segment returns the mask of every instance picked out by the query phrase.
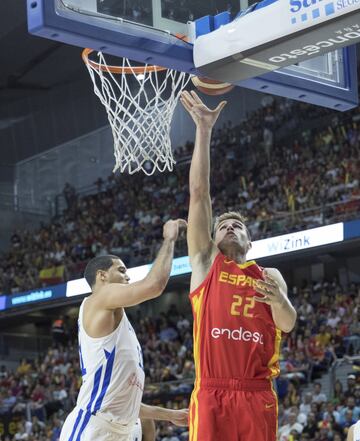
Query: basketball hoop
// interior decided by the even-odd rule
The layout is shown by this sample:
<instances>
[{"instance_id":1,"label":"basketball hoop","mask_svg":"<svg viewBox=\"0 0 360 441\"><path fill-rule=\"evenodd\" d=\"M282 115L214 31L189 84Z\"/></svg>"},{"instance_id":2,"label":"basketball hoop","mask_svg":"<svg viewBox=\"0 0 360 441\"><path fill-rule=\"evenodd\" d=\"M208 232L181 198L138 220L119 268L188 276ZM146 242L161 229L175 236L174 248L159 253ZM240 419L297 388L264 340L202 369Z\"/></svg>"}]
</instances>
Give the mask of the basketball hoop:
<instances>
[{"instance_id":1,"label":"basketball hoop","mask_svg":"<svg viewBox=\"0 0 360 441\"><path fill-rule=\"evenodd\" d=\"M131 174L141 170L148 175L152 175L157 169L161 172L167 170L172 171L175 163L172 153L170 136L171 120L181 92L185 87L190 78L188 74L156 66L147 65L141 66L132 66L129 59L123 58L122 65L118 66L108 65L102 52L97 53L98 61L89 60L89 55L93 53L93 49L84 49L82 53L83 60L87 67L94 85L94 91L106 109L114 140L114 152L116 163L113 171L119 170Z\"/></svg>"}]
</instances>

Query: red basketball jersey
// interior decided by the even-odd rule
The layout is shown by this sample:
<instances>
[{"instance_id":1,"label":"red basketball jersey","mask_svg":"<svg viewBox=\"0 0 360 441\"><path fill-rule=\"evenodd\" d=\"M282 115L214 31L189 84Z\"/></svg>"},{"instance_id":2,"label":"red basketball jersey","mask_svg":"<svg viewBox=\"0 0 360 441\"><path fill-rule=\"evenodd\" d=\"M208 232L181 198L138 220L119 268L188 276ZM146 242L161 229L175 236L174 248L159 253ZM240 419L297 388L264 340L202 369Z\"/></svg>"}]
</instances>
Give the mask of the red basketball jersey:
<instances>
[{"instance_id":1,"label":"red basketball jersey","mask_svg":"<svg viewBox=\"0 0 360 441\"><path fill-rule=\"evenodd\" d=\"M254 296L261 296L254 289L257 279L263 279L262 270L253 260L242 264L237 264L219 252L215 259L205 280L190 296L194 319L194 356L197 379L204 378L270 379L279 375L279 356L281 337L281 331L275 326L269 305L255 301Z\"/></svg>"}]
</instances>

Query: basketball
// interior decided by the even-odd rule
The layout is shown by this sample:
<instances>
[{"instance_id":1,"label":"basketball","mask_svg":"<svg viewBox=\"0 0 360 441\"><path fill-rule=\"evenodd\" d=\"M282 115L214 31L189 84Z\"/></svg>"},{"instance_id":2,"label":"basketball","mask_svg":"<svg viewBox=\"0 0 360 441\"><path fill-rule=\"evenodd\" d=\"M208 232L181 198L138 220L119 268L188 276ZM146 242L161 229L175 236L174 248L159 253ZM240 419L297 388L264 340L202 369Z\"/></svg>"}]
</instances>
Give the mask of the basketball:
<instances>
[{"instance_id":1,"label":"basketball","mask_svg":"<svg viewBox=\"0 0 360 441\"><path fill-rule=\"evenodd\" d=\"M203 77L195 76L191 78L193 83L198 90L207 95L216 96L225 94L231 91L235 86L229 83L225 83L215 80Z\"/></svg>"}]
</instances>

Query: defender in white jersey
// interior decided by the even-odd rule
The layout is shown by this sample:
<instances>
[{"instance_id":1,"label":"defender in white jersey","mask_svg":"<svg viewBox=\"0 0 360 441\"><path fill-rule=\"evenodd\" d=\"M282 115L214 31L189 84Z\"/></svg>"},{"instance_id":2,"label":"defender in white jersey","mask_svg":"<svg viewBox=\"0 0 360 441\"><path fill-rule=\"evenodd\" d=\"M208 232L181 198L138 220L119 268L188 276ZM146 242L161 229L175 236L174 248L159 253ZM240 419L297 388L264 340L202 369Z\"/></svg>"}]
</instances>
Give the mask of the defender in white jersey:
<instances>
[{"instance_id":1,"label":"defender in white jersey","mask_svg":"<svg viewBox=\"0 0 360 441\"><path fill-rule=\"evenodd\" d=\"M347 439L347 441L360 441L360 419L357 423L351 426L348 432Z\"/></svg>"},{"instance_id":2,"label":"defender in white jersey","mask_svg":"<svg viewBox=\"0 0 360 441\"><path fill-rule=\"evenodd\" d=\"M85 271L85 277L92 289L92 294L81 303L79 314L79 351L80 363L83 380L75 408L66 419L60 437L60 441L130 441L132 430L139 416L145 418L167 420L179 425L187 425L187 411L183 410L178 411L149 406L141 404L144 384L144 373L141 347L123 308L133 306L161 295L169 279L175 243L181 227L186 225L185 220L167 221L163 229L164 241L150 272L143 280L130 284L124 263L116 256L99 256L90 261Z\"/></svg>"}]
</instances>

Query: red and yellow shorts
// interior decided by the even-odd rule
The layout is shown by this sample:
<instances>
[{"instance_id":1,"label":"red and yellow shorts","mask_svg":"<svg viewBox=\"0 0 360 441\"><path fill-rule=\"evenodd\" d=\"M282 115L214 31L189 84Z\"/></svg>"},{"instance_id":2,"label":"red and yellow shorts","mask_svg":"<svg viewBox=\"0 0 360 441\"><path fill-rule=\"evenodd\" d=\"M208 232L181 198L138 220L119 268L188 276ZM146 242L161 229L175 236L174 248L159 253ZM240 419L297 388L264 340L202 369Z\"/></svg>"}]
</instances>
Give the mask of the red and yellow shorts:
<instances>
[{"instance_id":1,"label":"red and yellow shorts","mask_svg":"<svg viewBox=\"0 0 360 441\"><path fill-rule=\"evenodd\" d=\"M208 378L197 380L191 397L189 422L190 428L189 441L275 441L277 434L277 398L271 384L270 380L244 380Z\"/></svg>"}]
</instances>

